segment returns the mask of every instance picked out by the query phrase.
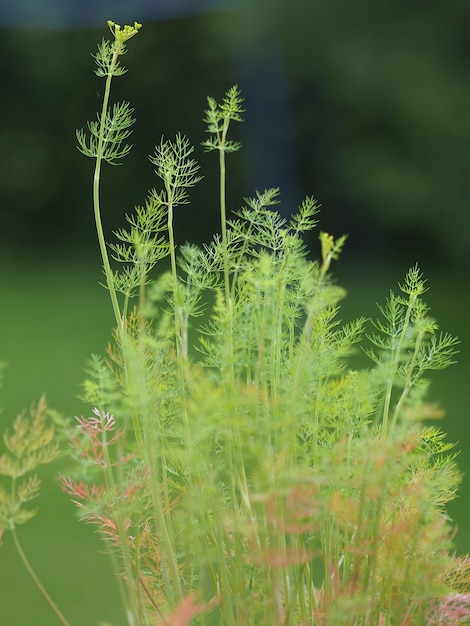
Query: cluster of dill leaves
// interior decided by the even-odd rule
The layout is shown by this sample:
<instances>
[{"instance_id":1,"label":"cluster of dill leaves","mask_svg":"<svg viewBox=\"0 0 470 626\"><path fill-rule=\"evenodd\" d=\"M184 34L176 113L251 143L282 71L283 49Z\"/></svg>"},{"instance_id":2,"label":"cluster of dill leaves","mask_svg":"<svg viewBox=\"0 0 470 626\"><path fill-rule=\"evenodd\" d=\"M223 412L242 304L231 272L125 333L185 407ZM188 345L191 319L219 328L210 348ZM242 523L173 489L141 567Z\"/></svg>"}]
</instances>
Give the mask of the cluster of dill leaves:
<instances>
[{"instance_id":1,"label":"cluster of dill leaves","mask_svg":"<svg viewBox=\"0 0 470 626\"><path fill-rule=\"evenodd\" d=\"M119 60L140 25L122 27L109 21L113 41L102 40L96 53L97 74L106 80L101 114L77 135L80 150L95 161L93 196L96 226L116 327L106 355L91 358L83 392L92 414L58 425L72 447L76 471L61 478L62 486L78 506L81 518L95 525L114 560L128 626L168 625L283 626L295 625L334 626L464 624L470 615L470 558L453 554L453 526L445 511L461 479L443 431L425 421L439 415L438 408L426 401L426 371L444 368L453 361L456 339L438 330L423 299L425 284L418 266L410 269L396 294L392 292L368 334L364 317L342 326L337 316L343 292L329 277L330 263L338 258L345 240L320 232L321 260L309 261L303 236L317 225L318 205L308 196L289 221L277 214L278 189L256 192L229 220L226 210L226 155L241 147L228 136L231 123L242 121L242 98L236 86L229 89L221 103L208 98L206 149L219 154L221 233L205 246L177 245L173 224L174 211L188 202L190 188L200 180L190 141L179 133L174 140L162 139L150 158L160 183L127 218L127 227L115 231L116 243L107 244L101 223L100 200L101 165L117 163L128 153L133 111L128 102L109 105L112 79L126 73ZM10 489L0 487L0 526L12 532L20 554L61 624L69 624L37 579L19 543L16 528L33 514L27 504L40 490L34 467L52 459L59 452L44 401L29 415L21 414L5 437L6 452L0 459L0 474L10 481ZM366 369L352 369L347 357L363 342L372 364ZM169 257L169 270L153 272L160 261Z\"/></svg>"}]
</instances>

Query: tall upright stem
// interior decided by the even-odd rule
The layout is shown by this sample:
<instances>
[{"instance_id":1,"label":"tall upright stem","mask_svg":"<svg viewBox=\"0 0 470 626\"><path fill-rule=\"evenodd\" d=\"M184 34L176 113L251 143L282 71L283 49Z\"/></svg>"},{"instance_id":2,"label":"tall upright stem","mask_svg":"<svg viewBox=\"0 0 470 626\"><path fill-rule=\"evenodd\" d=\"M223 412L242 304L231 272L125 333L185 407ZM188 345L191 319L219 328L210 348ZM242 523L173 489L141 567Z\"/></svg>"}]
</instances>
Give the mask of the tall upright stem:
<instances>
[{"instance_id":1,"label":"tall upright stem","mask_svg":"<svg viewBox=\"0 0 470 626\"><path fill-rule=\"evenodd\" d=\"M230 283L229 258L228 249L227 226L226 201L226 180L225 149L226 141L229 124L229 119L226 119L223 127L219 149L220 186L219 185L221 220L221 226L223 253L223 268L224 278L225 298L228 326L226 336L228 346L229 364L228 362L229 372L229 379L232 386L234 382L233 345L233 310Z\"/></svg>"},{"instance_id":2,"label":"tall upright stem","mask_svg":"<svg viewBox=\"0 0 470 626\"><path fill-rule=\"evenodd\" d=\"M117 45L109 69L106 82L102 108L100 118L100 130L99 134L95 166L93 188L93 194L94 214L97 233L107 284L110 294L113 309L119 334L122 332L123 322L115 288L102 224L100 206L100 182L101 164L103 156L104 136L105 125L110 93L110 89L113 72L121 49L121 45Z\"/></svg>"},{"instance_id":3,"label":"tall upright stem","mask_svg":"<svg viewBox=\"0 0 470 626\"><path fill-rule=\"evenodd\" d=\"M397 345L393 350L390 367L390 373L386 391L384 404L382 425L385 430L389 427L389 419L391 408L392 393L395 381L395 377L399 366L402 351L410 323L412 310L416 299L416 295L411 295L408 303L403 325ZM395 418L392 422L396 422ZM394 427L395 423L392 424Z\"/></svg>"},{"instance_id":4,"label":"tall upright stem","mask_svg":"<svg viewBox=\"0 0 470 626\"><path fill-rule=\"evenodd\" d=\"M36 573L23 550L15 529L16 528L12 528L12 535L14 544L20 558L34 583L45 600L60 622L64 626L69 626L69 623L63 615L46 590Z\"/></svg>"}]
</instances>

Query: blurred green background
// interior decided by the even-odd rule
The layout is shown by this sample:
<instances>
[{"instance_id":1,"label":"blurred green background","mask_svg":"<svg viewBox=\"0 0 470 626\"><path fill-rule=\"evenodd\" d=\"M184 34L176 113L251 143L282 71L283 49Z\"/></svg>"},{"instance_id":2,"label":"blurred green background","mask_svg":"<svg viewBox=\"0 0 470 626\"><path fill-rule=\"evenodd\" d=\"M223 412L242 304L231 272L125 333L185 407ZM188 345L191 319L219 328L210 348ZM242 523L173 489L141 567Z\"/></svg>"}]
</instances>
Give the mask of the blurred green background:
<instances>
[{"instance_id":1,"label":"blurred green background","mask_svg":"<svg viewBox=\"0 0 470 626\"><path fill-rule=\"evenodd\" d=\"M130 72L115 82L114 98L130 100L136 111L133 151L121 167L103 170L103 207L106 232L123 225L123 214L142 201L156 180L147 157L163 134L186 133L196 146L204 139L203 112L208 94L218 98L235 82L246 96L246 123L236 131L245 149L229 159L229 205L234 209L257 188L280 186L284 198L280 208L287 216L306 194L314 194L322 205L321 228L335 234L350 233L342 261L333 268L338 280L350 293L343 306L343 319L375 314L377 302L382 302L412 264L419 263L429 283L428 301L441 328L462 338L458 364L434 377L431 397L447 409L444 427L460 450L459 465L470 476L470 441L468 436L466 397L470 363L468 313L470 298L467 267L470 233L468 156L470 145L470 41L468 37L470 6L466 0L375 2L371 0L254 0L243 2L192 2L181 0L88 3L2 0L0 7L0 359L8 364L0 398L2 431L20 410L46 392L51 406L69 415L89 413L78 398L85 362L92 352L103 352L113 324L106 291L99 286L101 272L91 211L92 163L76 151L74 131L94 116L102 95L103 82L94 75L91 54L106 31L105 20L145 23L124 61ZM125 625L109 562L91 528L77 524L73 507L57 486L57 467L43 471L44 491L38 516L19 532L31 560L74 626L110 621L116 626ZM46 626L55 622L15 557L8 534L0 551L0 623L10 626ZM192 195L193 203L177 214L178 240L205 241L218 229L215 157L196 149L205 177ZM464 478L459 496L449 509L459 528L455 546L461 551L470 551L470 478ZM316 235L309 241L313 254L318 254Z\"/></svg>"}]
</instances>

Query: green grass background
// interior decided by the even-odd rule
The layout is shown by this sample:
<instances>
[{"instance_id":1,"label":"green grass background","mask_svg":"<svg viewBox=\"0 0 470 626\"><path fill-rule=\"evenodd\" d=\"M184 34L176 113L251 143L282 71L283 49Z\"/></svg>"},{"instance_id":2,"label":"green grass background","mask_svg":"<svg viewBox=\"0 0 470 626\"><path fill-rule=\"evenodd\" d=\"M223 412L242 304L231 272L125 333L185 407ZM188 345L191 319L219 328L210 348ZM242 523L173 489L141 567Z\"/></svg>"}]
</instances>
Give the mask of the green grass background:
<instances>
[{"instance_id":1,"label":"green grass background","mask_svg":"<svg viewBox=\"0 0 470 626\"><path fill-rule=\"evenodd\" d=\"M112 324L112 313L108 304L106 291L98 284L101 280L100 261L67 259L65 253L63 258L41 262L24 260L19 264L3 258L0 267L0 359L7 363L0 399L2 431L15 415L46 392L50 406L68 415L87 414L91 410L78 399L86 359L93 353L104 351ZM102 553L103 547L91 528L78 522L74 506L60 489L57 480L58 464L46 468L40 473L43 483L38 516L18 531L30 560L52 596L73 626L95 625L101 620L110 622L117 626L125 623L108 557ZM0 553L0 625L5 626L47 626L58 623L36 590L16 555L10 537L6 534Z\"/></svg>"},{"instance_id":2,"label":"green grass background","mask_svg":"<svg viewBox=\"0 0 470 626\"><path fill-rule=\"evenodd\" d=\"M24 259L19 262L10 257L0 258L0 359L7 363L0 403L3 409L0 417L1 431L10 423L15 415L46 391L51 406L69 415L88 414L90 409L78 399L85 364L90 354L104 351L112 326L112 313L105 290L97 284L101 281L100 260L96 257L84 259L69 258L65 252L59 259ZM73 626L92 626L104 621L120 626L125 624L111 566L93 529L77 522L74 507L58 486L57 477L60 465L41 471L43 488L37 517L18 531L29 558L48 589ZM470 532L468 528L470 483L470 443L467 424L467 392L469 365L469 332L467 323L469 295L464 275L441 275L433 268L425 270L430 289L427 299L441 328L459 336L462 341L459 363L448 370L435 374L431 398L440 402L448 409L444 426L451 440L460 442L460 467L467 473L458 498L451 506L450 513L460 526L455 546L461 551L470 551ZM15 554L8 532L0 549L0 626L51 626L57 622L35 589ZM359 315L376 315L375 302L382 302L402 278L406 267L378 267L371 263L355 264L347 260L333 268L338 280L350 292L344 303L341 317L346 320Z\"/></svg>"}]
</instances>

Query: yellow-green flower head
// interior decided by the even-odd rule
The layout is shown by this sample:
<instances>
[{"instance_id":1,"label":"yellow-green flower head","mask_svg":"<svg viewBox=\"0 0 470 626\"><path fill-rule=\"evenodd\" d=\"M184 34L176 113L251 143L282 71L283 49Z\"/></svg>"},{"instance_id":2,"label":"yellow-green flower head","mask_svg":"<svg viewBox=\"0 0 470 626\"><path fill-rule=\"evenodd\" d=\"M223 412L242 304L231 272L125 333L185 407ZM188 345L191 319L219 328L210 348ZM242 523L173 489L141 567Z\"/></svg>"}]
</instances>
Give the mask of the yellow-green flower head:
<instances>
[{"instance_id":1,"label":"yellow-green flower head","mask_svg":"<svg viewBox=\"0 0 470 626\"><path fill-rule=\"evenodd\" d=\"M124 43L138 33L138 31L143 25L135 21L133 26L127 25L123 27L117 24L110 20L107 21L108 25L115 38L116 42L120 43Z\"/></svg>"},{"instance_id":2,"label":"yellow-green flower head","mask_svg":"<svg viewBox=\"0 0 470 626\"><path fill-rule=\"evenodd\" d=\"M321 232L320 237L322 252L322 259L326 259L329 254L330 254L334 247L334 240L333 236L325 232Z\"/></svg>"}]
</instances>

